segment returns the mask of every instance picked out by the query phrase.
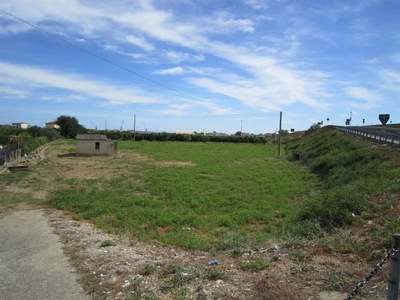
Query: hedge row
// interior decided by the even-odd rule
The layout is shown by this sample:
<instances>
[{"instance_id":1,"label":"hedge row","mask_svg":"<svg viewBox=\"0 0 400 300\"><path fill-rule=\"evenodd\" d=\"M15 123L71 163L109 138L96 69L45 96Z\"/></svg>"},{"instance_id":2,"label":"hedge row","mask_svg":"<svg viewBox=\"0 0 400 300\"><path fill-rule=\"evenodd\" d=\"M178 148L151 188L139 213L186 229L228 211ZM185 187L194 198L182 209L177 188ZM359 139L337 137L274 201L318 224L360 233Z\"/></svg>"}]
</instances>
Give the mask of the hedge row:
<instances>
[{"instance_id":1,"label":"hedge row","mask_svg":"<svg viewBox=\"0 0 400 300\"><path fill-rule=\"evenodd\" d=\"M151 141L171 141L194 142L216 142L239 143L260 143L264 144L267 143L267 138L260 136L240 136L236 135L216 136L211 136L199 134L190 135L186 134L179 134L163 132L161 133L135 133L135 140L138 141L144 140ZM125 131L126 132L106 132L107 138L114 140L129 140L133 139L133 134L129 132Z\"/></svg>"}]
</instances>

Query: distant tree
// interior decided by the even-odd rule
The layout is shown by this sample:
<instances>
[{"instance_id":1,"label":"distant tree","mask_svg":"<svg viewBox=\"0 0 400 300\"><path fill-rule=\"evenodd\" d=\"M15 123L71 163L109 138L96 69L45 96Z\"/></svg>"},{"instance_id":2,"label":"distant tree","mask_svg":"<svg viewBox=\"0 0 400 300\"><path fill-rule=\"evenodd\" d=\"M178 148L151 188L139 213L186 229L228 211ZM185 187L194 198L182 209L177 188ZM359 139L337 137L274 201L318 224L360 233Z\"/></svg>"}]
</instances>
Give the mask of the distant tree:
<instances>
[{"instance_id":1,"label":"distant tree","mask_svg":"<svg viewBox=\"0 0 400 300\"><path fill-rule=\"evenodd\" d=\"M40 133L41 129L41 128L37 126L32 126L26 129L29 134L33 137L38 137L42 135Z\"/></svg>"},{"instance_id":2,"label":"distant tree","mask_svg":"<svg viewBox=\"0 0 400 300\"><path fill-rule=\"evenodd\" d=\"M157 141L168 141L170 136L169 133L165 132L162 132L161 134L160 132L156 138Z\"/></svg>"},{"instance_id":3,"label":"distant tree","mask_svg":"<svg viewBox=\"0 0 400 300\"><path fill-rule=\"evenodd\" d=\"M83 126L79 124L78 120L74 117L67 116L63 115L62 115L57 118L56 122L60 127L60 135L66 138L75 138L77 134L80 134L88 132L87 131Z\"/></svg>"},{"instance_id":4,"label":"distant tree","mask_svg":"<svg viewBox=\"0 0 400 300\"><path fill-rule=\"evenodd\" d=\"M41 128L40 135L41 136L45 136L47 137L49 141L53 141L60 138L60 132L58 130L51 128Z\"/></svg>"},{"instance_id":5,"label":"distant tree","mask_svg":"<svg viewBox=\"0 0 400 300\"><path fill-rule=\"evenodd\" d=\"M242 134L242 132L241 131L237 131L235 134L235 136L241 136Z\"/></svg>"}]
</instances>

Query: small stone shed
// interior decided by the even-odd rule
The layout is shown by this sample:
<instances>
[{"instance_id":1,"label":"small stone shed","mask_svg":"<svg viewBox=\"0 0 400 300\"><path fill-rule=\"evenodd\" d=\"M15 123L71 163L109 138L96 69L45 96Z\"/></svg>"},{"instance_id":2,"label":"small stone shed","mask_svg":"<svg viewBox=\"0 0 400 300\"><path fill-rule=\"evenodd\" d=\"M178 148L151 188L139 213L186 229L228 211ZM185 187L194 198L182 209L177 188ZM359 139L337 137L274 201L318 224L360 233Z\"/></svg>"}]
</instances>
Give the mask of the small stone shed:
<instances>
[{"instance_id":1,"label":"small stone shed","mask_svg":"<svg viewBox=\"0 0 400 300\"><path fill-rule=\"evenodd\" d=\"M112 140L107 139L106 135L98 134L77 134L76 139L76 156L109 156L116 157L117 153L118 141Z\"/></svg>"}]
</instances>

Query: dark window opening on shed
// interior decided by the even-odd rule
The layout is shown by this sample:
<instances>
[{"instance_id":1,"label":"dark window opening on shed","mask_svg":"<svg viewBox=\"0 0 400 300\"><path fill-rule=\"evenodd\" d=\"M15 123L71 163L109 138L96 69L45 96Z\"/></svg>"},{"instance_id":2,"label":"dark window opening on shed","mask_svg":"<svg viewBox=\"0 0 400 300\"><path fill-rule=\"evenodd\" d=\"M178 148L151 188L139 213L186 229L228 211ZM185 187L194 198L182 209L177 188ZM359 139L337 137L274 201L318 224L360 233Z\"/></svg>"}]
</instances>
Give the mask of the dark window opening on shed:
<instances>
[{"instance_id":1,"label":"dark window opening on shed","mask_svg":"<svg viewBox=\"0 0 400 300\"><path fill-rule=\"evenodd\" d=\"M95 142L95 149L100 149L100 142Z\"/></svg>"}]
</instances>

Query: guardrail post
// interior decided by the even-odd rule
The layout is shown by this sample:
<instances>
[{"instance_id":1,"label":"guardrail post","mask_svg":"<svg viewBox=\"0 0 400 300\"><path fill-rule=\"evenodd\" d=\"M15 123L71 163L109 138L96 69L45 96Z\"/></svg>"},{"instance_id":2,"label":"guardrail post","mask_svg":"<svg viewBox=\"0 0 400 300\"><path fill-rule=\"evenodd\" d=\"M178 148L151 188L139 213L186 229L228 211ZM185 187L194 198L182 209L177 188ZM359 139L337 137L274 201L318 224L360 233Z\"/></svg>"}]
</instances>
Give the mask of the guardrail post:
<instances>
[{"instance_id":1,"label":"guardrail post","mask_svg":"<svg viewBox=\"0 0 400 300\"><path fill-rule=\"evenodd\" d=\"M389 281L388 289L387 300L398 300L399 293L400 275L400 251L396 251L390 258L391 258L390 266ZM392 249L399 248L400 246L400 234L394 234L392 237Z\"/></svg>"}]
</instances>

